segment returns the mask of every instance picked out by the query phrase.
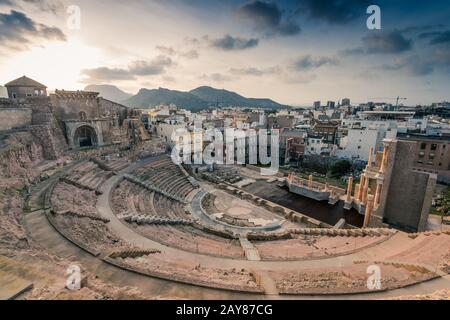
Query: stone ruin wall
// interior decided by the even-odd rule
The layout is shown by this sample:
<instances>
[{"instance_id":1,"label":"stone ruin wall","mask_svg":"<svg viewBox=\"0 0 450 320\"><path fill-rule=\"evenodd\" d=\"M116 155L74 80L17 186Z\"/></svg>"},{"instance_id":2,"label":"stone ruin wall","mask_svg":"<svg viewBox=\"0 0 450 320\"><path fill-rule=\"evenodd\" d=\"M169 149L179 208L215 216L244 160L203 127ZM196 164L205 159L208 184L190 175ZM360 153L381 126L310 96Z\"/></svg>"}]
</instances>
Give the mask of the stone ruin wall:
<instances>
[{"instance_id":1,"label":"stone ruin wall","mask_svg":"<svg viewBox=\"0 0 450 320\"><path fill-rule=\"evenodd\" d=\"M6 99L0 99L0 131L13 130L13 129L22 128L30 125L32 120L32 113L31 109L26 106L22 104L13 104L10 100Z\"/></svg>"},{"instance_id":2,"label":"stone ruin wall","mask_svg":"<svg viewBox=\"0 0 450 320\"><path fill-rule=\"evenodd\" d=\"M12 134L6 138L6 147L0 150L0 178L11 178L28 177L30 180L33 176L33 171L28 169L41 162L45 159L44 153L44 149L40 141L29 132L18 132Z\"/></svg>"}]
</instances>

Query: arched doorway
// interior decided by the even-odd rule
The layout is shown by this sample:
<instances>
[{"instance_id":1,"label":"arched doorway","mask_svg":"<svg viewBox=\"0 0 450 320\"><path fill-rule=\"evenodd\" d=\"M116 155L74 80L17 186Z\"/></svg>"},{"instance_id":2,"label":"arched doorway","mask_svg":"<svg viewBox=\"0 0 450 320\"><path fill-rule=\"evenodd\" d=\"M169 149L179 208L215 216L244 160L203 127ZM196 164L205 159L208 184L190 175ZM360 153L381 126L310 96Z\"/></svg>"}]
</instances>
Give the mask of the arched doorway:
<instances>
[{"instance_id":1,"label":"arched doorway","mask_svg":"<svg viewBox=\"0 0 450 320\"><path fill-rule=\"evenodd\" d=\"M85 125L76 129L74 137L74 142L75 146L82 148L85 147L92 147L97 145L98 141L96 132L94 128L90 126L86 125Z\"/></svg>"}]
</instances>

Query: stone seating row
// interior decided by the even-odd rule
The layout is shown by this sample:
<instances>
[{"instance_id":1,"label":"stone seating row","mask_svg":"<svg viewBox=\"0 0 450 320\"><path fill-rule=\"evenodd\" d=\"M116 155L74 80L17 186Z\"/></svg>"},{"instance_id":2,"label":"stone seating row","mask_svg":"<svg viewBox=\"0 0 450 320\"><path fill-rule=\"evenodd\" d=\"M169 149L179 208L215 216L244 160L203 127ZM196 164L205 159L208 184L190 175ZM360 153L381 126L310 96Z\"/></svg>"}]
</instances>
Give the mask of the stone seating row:
<instances>
[{"instance_id":1,"label":"stone seating row","mask_svg":"<svg viewBox=\"0 0 450 320\"><path fill-rule=\"evenodd\" d=\"M174 218L170 218L158 216L140 215L129 215L124 217L124 221L131 223L136 223L142 225L192 225L192 220L188 219Z\"/></svg>"},{"instance_id":2,"label":"stone seating row","mask_svg":"<svg viewBox=\"0 0 450 320\"><path fill-rule=\"evenodd\" d=\"M141 186L151 191L153 191L163 195L174 200L184 203L188 203L184 199L176 195L171 194L157 187L151 183L147 181L145 181L133 175L129 174L124 174L124 178L131 182L132 182Z\"/></svg>"},{"instance_id":3,"label":"stone seating row","mask_svg":"<svg viewBox=\"0 0 450 320\"><path fill-rule=\"evenodd\" d=\"M291 234L309 235L314 236L328 236L335 237L339 236L350 237L363 237L367 236L371 237L388 236L392 235L397 232L391 229L377 228L371 229L365 228L367 229L340 229L318 228L307 228L303 229L291 230Z\"/></svg>"},{"instance_id":4,"label":"stone seating row","mask_svg":"<svg viewBox=\"0 0 450 320\"><path fill-rule=\"evenodd\" d=\"M96 215L80 212L72 210L57 211L52 208L51 211L52 214L59 215L63 215L74 216L82 218L88 218L94 220L100 221L106 223L110 222L110 220L106 218L104 218L98 215Z\"/></svg>"}]
</instances>

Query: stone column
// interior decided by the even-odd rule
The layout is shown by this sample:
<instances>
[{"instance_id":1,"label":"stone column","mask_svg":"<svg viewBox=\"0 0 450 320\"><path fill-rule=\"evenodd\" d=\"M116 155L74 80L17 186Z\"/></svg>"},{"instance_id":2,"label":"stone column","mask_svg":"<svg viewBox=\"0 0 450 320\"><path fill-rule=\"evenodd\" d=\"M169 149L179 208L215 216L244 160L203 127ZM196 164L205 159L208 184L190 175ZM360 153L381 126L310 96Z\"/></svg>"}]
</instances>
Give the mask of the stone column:
<instances>
[{"instance_id":1,"label":"stone column","mask_svg":"<svg viewBox=\"0 0 450 320\"><path fill-rule=\"evenodd\" d=\"M311 175L309 176L308 187L311 188L313 187L313 176Z\"/></svg>"},{"instance_id":2,"label":"stone column","mask_svg":"<svg viewBox=\"0 0 450 320\"><path fill-rule=\"evenodd\" d=\"M351 202L352 198L353 182L353 177L349 177L347 191L347 200L345 201L350 202Z\"/></svg>"},{"instance_id":3,"label":"stone column","mask_svg":"<svg viewBox=\"0 0 450 320\"><path fill-rule=\"evenodd\" d=\"M379 206L380 202L381 194L383 183L381 181L377 181L377 186L375 195L374 206L375 207Z\"/></svg>"},{"instance_id":4,"label":"stone column","mask_svg":"<svg viewBox=\"0 0 450 320\"><path fill-rule=\"evenodd\" d=\"M374 196L372 195L368 195L367 203L365 212L365 216L364 223L363 227L366 228L369 226L371 215L373 209L374 203Z\"/></svg>"},{"instance_id":5,"label":"stone column","mask_svg":"<svg viewBox=\"0 0 450 320\"><path fill-rule=\"evenodd\" d=\"M361 189L360 191L361 187L360 184L356 184L355 187L355 194L354 198L355 200L359 200L360 199L360 195Z\"/></svg>"},{"instance_id":6,"label":"stone column","mask_svg":"<svg viewBox=\"0 0 450 320\"><path fill-rule=\"evenodd\" d=\"M384 147L383 156L381 164L380 173L385 173L387 164L387 161L389 153L389 146L385 145Z\"/></svg>"},{"instance_id":7,"label":"stone column","mask_svg":"<svg viewBox=\"0 0 450 320\"><path fill-rule=\"evenodd\" d=\"M373 158L374 148L372 147L370 147L368 162L366 169L367 170L369 170L372 166Z\"/></svg>"},{"instance_id":8,"label":"stone column","mask_svg":"<svg viewBox=\"0 0 450 320\"><path fill-rule=\"evenodd\" d=\"M362 175L361 175L359 187L358 196L357 200L362 201L363 197L364 187L366 178L364 174Z\"/></svg>"},{"instance_id":9,"label":"stone column","mask_svg":"<svg viewBox=\"0 0 450 320\"><path fill-rule=\"evenodd\" d=\"M363 193L362 196L362 203L366 203L367 202L367 198L369 190L369 178L366 177L364 181Z\"/></svg>"}]
</instances>

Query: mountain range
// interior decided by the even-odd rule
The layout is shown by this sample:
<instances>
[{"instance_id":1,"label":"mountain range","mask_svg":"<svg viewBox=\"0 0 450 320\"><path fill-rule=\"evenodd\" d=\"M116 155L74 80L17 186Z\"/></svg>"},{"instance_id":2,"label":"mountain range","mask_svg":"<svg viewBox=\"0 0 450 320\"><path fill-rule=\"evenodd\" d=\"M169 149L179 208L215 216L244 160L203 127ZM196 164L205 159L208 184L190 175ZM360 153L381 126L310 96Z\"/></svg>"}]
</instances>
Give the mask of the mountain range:
<instances>
[{"instance_id":1,"label":"mountain range","mask_svg":"<svg viewBox=\"0 0 450 320\"><path fill-rule=\"evenodd\" d=\"M85 91L97 92L101 94L100 95L106 99L111 100L117 102L121 102L126 100L133 96L132 94L127 93L123 91L117 87L112 85L89 85L85 87Z\"/></svg>"},{"instance_id":2,"label":"mountain range","mask_svg":"<svg viewBox=\"0 0 450 320\"><path fill-rule=\"evenodd\" d=\"M133 96L125 92L114 86L108 85L89 85L84 90L99 92L104 98L121 103L130 107L141 108L149 108L163 104L174 104L181 108L185 108L194 112L200 111L206 109L211 106L233 106L270 108L274 109L281 108L286 106L269 99L246 98L234 92L205 86L199 87L193 90L187 92L183 91L172 90L164 88L154 89L141 89L137 94Z\"/></svg>"}]
</instances>

